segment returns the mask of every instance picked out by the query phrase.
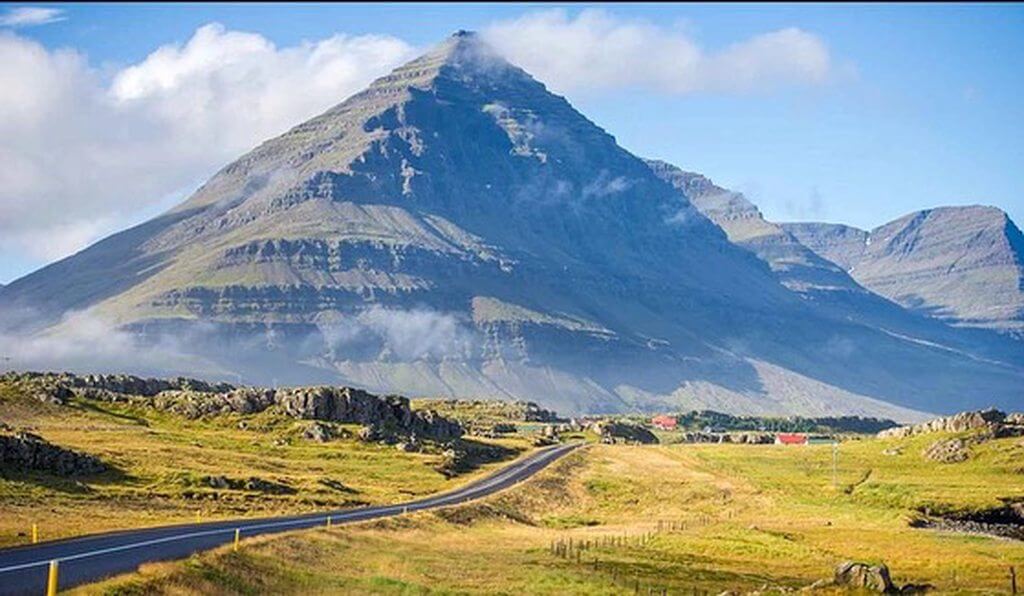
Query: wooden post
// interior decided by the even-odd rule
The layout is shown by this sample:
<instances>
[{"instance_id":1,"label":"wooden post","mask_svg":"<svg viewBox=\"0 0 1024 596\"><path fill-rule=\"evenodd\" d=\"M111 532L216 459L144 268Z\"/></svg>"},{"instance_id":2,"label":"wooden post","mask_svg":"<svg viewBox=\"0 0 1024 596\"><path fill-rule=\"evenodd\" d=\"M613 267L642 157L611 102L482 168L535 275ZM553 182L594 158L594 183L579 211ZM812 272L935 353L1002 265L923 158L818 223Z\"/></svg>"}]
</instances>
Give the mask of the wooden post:
<instances>
[{"instance_id":1,"label":"wooden post","mask_svg":"<svg viewBox=\"0 0 1024 596\"><path fill-rule=\"evenodd\" d=\"M58 560L51 560L49 566L46 594L48 596L56 596L58 591Z\"/></svg>"},{"instance_id":2,"label":"wooden post","mask_svg":"<svg viewBox=\"0 0 1024 596\"><path fill-rule=\"evenodd\" d=\"M234 552L239 550L240 536L240 529L236 527L234 535L234 541L233 548Z\"/></svg>"},{"instance_id":3,"label":"wooden post","mask_svg":"<svg viewBox=\"0 0 1024 596\"><path fill-rule=\"evenodd\" d=\"M1016 596L1017 592L1017 587L1015 567L1010 565L1009 570L1010 574L1011 594Z\"/></svg>"},{"instance_id":4,"label":"wooden post","mask_svg":"<svg viewBox=\"0 0 1024 596\"><path fill-rule=\"evenodd\" d=\"M31 528L31 532L32 542L34 544L38 543L38 524L33 523Z\"/></svg>"},{"instance_id":5,"label":"wooden post","mask_svg":"<svg viewBox=\"0 0 1024 596\"><path fill-rule=\"evenodd\" d=\"M195 519L195 523L197 523L197 524L201 522L201 512L200 510L196 510Z\"/></svg>"}]
</instances>

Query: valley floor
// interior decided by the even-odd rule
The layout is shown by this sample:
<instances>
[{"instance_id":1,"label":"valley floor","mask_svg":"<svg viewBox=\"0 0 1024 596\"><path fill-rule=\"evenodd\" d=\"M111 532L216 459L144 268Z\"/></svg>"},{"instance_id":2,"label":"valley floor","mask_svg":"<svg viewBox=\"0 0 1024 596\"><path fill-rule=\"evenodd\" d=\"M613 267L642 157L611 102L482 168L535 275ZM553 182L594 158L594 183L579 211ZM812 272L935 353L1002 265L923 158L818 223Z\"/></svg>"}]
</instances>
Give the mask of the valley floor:
<instances>
[{"instance_id":1,"label":"valley floor","mask_svg":"<svg viewBox=\"0 0 1024 596\"><path fill-rule=\"evenodd\" d=\"M595 445L570 456L519 487L474 504L392 520L245 541L239 553L225 549L196 556L184 562L150 565L136 573L77 590L81 594L304 594L319 593L428 594L494 593L501 594L676 594L746 592L768 588L797 589L831 576L835 564L848 559L888 564L895 583L931 584L942 593L1009 593L1009 567L1024 575L1024 542L912 528L907 524L920 510L983 510L1001 505L1001 498L1024 498L1024 443L1019 439L995 439L975 446L970 461L946 465L925 460L920 454L936 436L905 439L847 441L840 446L835 476L831 446L668 445L639 447Z\"/></svg>"}]
</instances>

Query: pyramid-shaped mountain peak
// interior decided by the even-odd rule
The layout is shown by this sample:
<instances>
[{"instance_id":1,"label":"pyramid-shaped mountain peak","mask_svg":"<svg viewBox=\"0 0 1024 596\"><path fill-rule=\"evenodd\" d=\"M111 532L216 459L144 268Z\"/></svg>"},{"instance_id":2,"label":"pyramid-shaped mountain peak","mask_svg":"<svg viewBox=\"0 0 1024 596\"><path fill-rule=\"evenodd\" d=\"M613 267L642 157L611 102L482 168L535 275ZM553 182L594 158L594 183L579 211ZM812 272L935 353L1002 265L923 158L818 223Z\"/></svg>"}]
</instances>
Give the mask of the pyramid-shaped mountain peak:
<instances>
[{"instance_id":1,"label":"pyramid-shaped mountain peak","mask_svg":"<svg viewBox=\"0 0 1024 596\"><path fill-rule=\"evenodd\" d=\"M537 85L536 81L524 71L508 62L478 33L460 30L418 57L403 65L373 83L370 90L382 88L389 89L405 87L427 88L432 86L438 77L445 77L465 83L476 81L491 85L501 82L507 83L519 81Z\"/></svg>"},{"instance_id":2,"label":"pyramid-shaped mountain peak","mask_svg":"<svg viewBox=\"0 0 1024 596\"><path fill-rule=\"evenodd\" d=\"M702 408L774 414L866 414L906 418L940 400L1006 404L1020 385L1020 375L953 350L934 351L836 315L789 291L754 253L735 245L680 192L569 103L496 53L477 34L459 32L343 102L249 152L224 168L178 208L23 278L0 290L0 309L32 309L47 325L81 309L162 344L163 337L182 338L192 354L254 382L309 384L313 379L411 395L525 398L569 412Z\"/></svg>"}]
</instances>

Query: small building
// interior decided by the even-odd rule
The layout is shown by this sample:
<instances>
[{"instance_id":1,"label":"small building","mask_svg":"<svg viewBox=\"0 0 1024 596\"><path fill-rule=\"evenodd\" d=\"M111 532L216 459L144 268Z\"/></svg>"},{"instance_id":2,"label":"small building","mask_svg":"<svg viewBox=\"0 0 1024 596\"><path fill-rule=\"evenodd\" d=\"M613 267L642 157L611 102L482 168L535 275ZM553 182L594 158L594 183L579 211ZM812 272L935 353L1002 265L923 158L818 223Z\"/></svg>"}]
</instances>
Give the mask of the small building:
<instances>
[{"instance_id":1,"label":"small building","mask_svg":"<svg viewBox=\"0 0 1024 596\"><path fill-rule=\"evenodd\" d=\"M675 430L678 425L678 421L676 417L665 415L660 415L652 417L651 422L652 426L659 429L668 431Z\"/></svg>"},{"instance_id":2,"label":"small building","mask_svg":"<svg viewBox=\"0 0 1024 596\"><path fill-rule=\"evenodd\" d=\"M834 444L838 442L836 438L832 436L824 435L810 435L807 439L807 444L814 445L830 444Z\"/></svg>"},{"instance_id":3,"label":"small building","mask_svg":"<svg viewBox=\"0 0 1024 596\"><path fill-rule=\"evenodd\" d=\"M775 444L786 445L804 445L808 444L808 436L803 433L777 433L775 439Z\"/></svg>"}]
</instances>

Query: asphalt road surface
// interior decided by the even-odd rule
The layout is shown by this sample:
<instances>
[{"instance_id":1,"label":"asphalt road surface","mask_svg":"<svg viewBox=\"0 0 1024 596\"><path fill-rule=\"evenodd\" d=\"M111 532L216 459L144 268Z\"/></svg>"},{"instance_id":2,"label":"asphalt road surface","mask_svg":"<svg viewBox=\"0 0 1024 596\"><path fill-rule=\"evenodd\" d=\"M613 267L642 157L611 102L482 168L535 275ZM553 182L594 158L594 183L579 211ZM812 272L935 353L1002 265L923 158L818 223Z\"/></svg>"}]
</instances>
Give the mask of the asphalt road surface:
<instances>
[{"instance_id":1,"label":"asphalt road surface","mask_svg":"<svg viewBox=\"0 0 1024 596\"><path fill-rule=\"evenodd\" d=\"M137 569L143 563L184 558L196 552L210 549L232 542L237 528L242 538L325 525L329 515L332 525L389 517L411 512L454 505L483 497L512 486L538 472L552 462L576 448L579 444L557 446L538 451L486 477L455 490L418 500L391 505L349 509L293 516L188 524L113 532L0 550L0 595L44 594L50 560L57 560L59 569L59 588L64 589Z\"/></svg>"}]
</instances>

